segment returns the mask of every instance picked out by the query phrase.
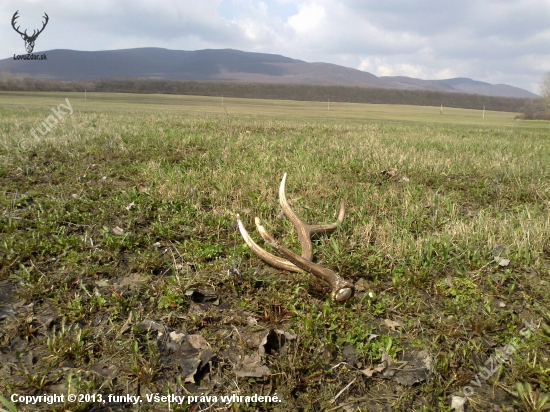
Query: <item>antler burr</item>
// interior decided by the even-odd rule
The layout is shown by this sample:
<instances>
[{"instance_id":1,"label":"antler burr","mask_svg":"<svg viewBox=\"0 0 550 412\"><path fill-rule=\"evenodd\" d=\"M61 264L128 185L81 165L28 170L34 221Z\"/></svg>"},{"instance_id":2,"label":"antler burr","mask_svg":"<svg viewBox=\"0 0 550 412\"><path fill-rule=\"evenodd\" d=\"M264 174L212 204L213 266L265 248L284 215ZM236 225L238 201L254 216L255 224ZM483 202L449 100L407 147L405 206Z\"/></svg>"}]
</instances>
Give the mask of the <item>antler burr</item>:
<instances>
[{"instance_id":1,"label":"antler burr","mask_svg":"<svg viewBox=\"0 0 550 412\"><path fill-rule=\"evenodd\" d=\"M331 296L334 301L344 301L352 297L354 292L353 284L347 281L330 269L320 266L312 261L312 249L311 236L315 234L328 233L335 230L343 221L345 216L344 204L342 201L337 222L326 225L310 225L304 222L295 214L287 200L285 192L286 178L286 172L282 179L279 192L279 202L284 213L296 229L302 250L301 256L283 246L274 238L270 235L262 225L260 219L256 217L255 222L258 230L264 241L285 258L281 258L266 251L254 242L243 225L238 214L237 221L239 229L246 243L256 255L267 263L277 268L293 272L307 272L328 283L332 291Z\"/></svg>"}]
</instances>

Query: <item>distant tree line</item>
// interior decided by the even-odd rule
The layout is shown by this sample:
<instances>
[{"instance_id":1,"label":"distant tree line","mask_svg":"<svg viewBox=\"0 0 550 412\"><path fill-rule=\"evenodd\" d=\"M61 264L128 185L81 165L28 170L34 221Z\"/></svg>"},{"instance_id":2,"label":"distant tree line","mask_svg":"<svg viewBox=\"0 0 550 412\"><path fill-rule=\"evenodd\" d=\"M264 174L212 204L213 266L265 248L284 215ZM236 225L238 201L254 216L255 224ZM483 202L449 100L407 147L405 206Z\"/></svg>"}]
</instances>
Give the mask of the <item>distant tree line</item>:
<instances>
[{"instance_id":1,"label":"distant tree line","mask_svg":"<svg viewBox=\"0 0 550 412\"><path fill-rule=\"evenodd\" d=\"M87 81L58 81L51 79L35 79L25 75L16 75L6 72L0 72L0 91L62 91L71 92L84 91L84 89L90 90L94 87L93 82Z\"/></svg>"},{"instance_id":2,"label":"distant tree line","mask_svg":"<svg viewBox=\"0 0 550 412\"><path fill-rule=\"evenodd\" d=\"M524 112L526 108L544 106L542 99L531 99L487 96L461 93L430 91L321 85L253 83L235 82L188 81L160 79L125 78L121 79L101 79L90 81L58 81L50 79L35 79L22 75L13 75L9 73L0 73L0 91L61 91L74 92L78 91L101 92L192 95L266 99L309 101L325 101L338 102L435 106L475 109L483 109L497 111Z\"/></svg>"}]
</instances>

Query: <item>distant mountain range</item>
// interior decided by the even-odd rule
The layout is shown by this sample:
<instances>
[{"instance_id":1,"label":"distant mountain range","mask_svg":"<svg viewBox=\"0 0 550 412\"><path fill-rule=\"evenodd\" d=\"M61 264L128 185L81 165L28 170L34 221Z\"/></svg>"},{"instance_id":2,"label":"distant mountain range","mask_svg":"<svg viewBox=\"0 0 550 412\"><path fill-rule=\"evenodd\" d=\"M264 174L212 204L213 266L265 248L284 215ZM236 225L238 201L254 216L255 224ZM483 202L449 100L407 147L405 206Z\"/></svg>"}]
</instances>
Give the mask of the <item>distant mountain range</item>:
<instances>
[{"instance_id":1,"label":"distant mountain range","mask_svg":"<svg viewBox=\"0 0 550 412\"><path fill-rule=\"evenodd\" d=\"M390 77L386 76L378 77L368 72L327 63L309 63L279 55L248 52L230 49L212 49L193 51L183 51L158 48L138 48L107 51L95 51L51 50L36 54L47 54L47 60L34 61L7 59L0 60L0 71L27 75L34 78L48 78L58 80L91 80L103 78L161 78L179 80L246 82L355 86L413 90L427 90L443 92L454 92L492 96L526 98L535 98L540 97L526 90L503 84L495 85L466 78L457 78L442 80L424 80L401 76Z\"/></svg>"}]
</instances>

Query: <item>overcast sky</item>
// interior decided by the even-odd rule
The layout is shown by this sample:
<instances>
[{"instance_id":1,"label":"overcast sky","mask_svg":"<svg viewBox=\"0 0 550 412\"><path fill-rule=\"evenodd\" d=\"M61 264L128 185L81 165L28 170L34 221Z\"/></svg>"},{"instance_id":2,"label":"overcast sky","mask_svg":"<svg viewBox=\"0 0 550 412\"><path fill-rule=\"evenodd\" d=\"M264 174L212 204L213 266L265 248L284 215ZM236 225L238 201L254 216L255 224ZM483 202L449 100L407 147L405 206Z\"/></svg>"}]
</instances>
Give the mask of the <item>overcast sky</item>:
<instances>
[{"instance_id":1,"label":"overcast sky","mask_svg":"<svg viewBox=\"0 0 550 412\"><path fill-rule=\"evenodd\" d=\"M226 48L278 54L310 62L328 62L367 71L379 76L401 75L425 79L467 77L491 83L505 83L538 93L543 74L550 71L550 0L215 0L99 0L89 1L67 0L0 0L0 59L25 53L23 41L10 25L14 11L19 10L18 25L30 32L41 27L43 12L49 13L50 22L36 42L35 52L53 49L98 50L145 47L160 47L179 50L195 50L209 48Z\"/></svg>"}]
</instances>

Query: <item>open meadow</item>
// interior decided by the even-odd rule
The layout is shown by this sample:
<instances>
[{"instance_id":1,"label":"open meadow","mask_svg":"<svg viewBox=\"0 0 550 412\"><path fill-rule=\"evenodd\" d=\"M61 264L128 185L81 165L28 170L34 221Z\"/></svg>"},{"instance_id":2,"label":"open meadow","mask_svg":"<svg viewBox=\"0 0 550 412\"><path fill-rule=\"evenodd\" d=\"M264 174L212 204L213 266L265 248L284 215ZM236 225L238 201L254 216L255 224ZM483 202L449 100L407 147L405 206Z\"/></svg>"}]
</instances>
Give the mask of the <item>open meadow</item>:
<instances>
[{"instance_id":1,"label":"open meadow","mask_svg":"<svg viewBox=\"0 0 550 412\"><path fill-rule=\"evenodd\" d=\"M465 401L469 411L550 411L550 273L550 122L516 121L514 113L459 109L433 107L331 103L284 101L235 99L212 97L90 93L41 93L0 92L0 395L9 400L12 395L64 394L63 403L32 405L12 401L17 410L93 411L146 410L320 411L449 411ZM270 267L249 251L235 225L237 212L256 243L265 246L254 225L255 217L288 248L301 251L294 226L279 212L278 189L283 173L287 173L287 195L296 213L310 224L335 222L341 200L345 203L346 218L334 233L314 238L314 260L355 284L356 296L342 304L331 301L328 287L310 274L292 273ZM133 406L109 395L141 396L141 403ZM222 396L270 396L264 402ZM49 133L37 132L51 114ZM186 396L180 403L160 395ZM82 395L72 403L68 394Z\"/></svg>"}]
</instances>

